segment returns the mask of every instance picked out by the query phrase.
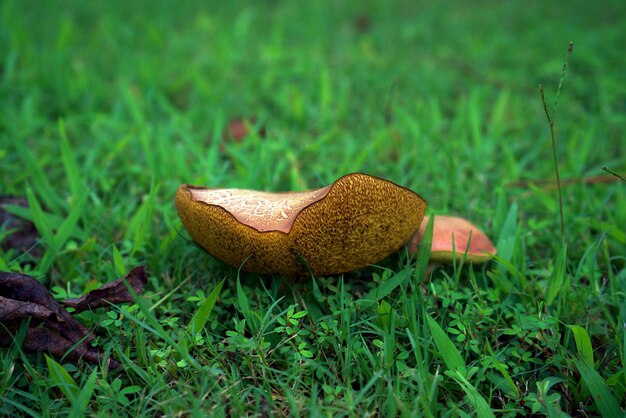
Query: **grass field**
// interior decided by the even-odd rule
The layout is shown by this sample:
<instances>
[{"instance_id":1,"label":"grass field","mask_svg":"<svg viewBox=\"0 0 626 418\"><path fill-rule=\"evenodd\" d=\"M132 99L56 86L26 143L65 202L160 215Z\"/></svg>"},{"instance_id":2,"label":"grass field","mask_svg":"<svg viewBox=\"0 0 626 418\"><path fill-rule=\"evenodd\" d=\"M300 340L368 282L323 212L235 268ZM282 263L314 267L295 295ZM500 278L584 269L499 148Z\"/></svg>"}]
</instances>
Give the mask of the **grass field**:
<instances>
[{"instance_id":1,"label":"grass field","mask_svg":"<svg viewBox=\"0 0 626 418\"><path fill-rule=\"evenodd\" d=\"M121 371L59 359L67 375L41 354L25 355L15 346L0 351L0 415L191 416L206 414L240 416L515 416L534 413L549 416L619 416L626 404L626 236L625 183L601 168L623 174L626 170L626 30L626 7L622 1L592 2L429 2L419 5L406 1L289 2L43 1L4 0L0 5L0 193L28 197L30 209L6 208L34 222L42 238L30 253L0 248L0 269L35 275L58 299L77 295L123 275L137 265L146 265L150 280L139 304L80 314L78 319L96 332L98 345L123 364ZM383 177L419 192L428 202L428 213L462 215L482 227L498 246L499 258L485 266L436 267L425 281L425 255L409 257L404 250L369 268L341 276L319 277L286 287L280 278L241 273L213 259L192 243L178 218L172 199L179 183L280 191L322 187L346 173L359 171ZM554 121L563 198L566 250L562 243L550 134L538 89L542 82ZM251 133L242 141L221 139L230 119L255 118ZM555 113L553 106L569 41L575 43ZM203 327L189 327L192 318L206 322Z\"/></svg>"}]
</instances>

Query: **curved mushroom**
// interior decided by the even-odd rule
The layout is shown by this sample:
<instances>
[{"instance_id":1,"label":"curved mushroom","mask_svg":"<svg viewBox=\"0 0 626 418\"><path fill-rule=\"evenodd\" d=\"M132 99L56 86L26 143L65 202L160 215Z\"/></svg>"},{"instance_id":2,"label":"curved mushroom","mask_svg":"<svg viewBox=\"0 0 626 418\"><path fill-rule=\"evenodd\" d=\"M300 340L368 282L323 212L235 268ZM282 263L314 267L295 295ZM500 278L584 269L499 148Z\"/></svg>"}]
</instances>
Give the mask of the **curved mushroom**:
<instances>
[{"instance_id":1,"label":"curved mushroom","mask_svg":"<svg viewBox=\"0 0 626 418\"><path fill-rule=\"evenodd\" d=\"M494 245L484 232L468 221L462 218L449 216L437 215L435 218L433 228L433 235L431 247L431 262L451 263L456 256L456 261L461 261L467 249L466 261L476 264L483 263L489 261L496 255L497 251ZM429 217L425 215L419 229L411 241L409 248L409 252L416 252L429 221Z\"/></svg>"},{"instance_id":2,"label":"curved mushroom","mask_svg":"<svg viewBox=\"0 0 626 418\"><path fill-rule=\"evenodd\" d=\"M212 255L230 265L250 272L269 273L291 276L306 274L306 265L314 275L327 275L343 273L370 265L393 253L410 240L420 226L427 203L417 193L383 179L359 173L353 173L342 177L329 186L317 190L302 192L272 193L237 189L219 189L182 185L176 191L176 205L183 224L194 240Z\"/></svg>"}]
</instances>

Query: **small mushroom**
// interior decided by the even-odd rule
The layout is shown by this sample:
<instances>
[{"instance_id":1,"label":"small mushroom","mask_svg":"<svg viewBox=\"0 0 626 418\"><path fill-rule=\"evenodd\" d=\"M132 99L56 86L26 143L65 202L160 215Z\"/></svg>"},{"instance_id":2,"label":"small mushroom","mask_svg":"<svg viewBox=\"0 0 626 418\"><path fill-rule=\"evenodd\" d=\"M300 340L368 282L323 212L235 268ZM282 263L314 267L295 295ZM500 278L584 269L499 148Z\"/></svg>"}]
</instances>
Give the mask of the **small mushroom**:
<instances>
[{"instance_id":1,"label":"small mushroom","mask_svg":"<svg viewBox=\"0 0 626 418\"><path fill-rule=\"evenodd\" d=\"M497 251L491 241L484 232L468 221L462 218L449 216L443 216L437 215L434 220L431 250L431 261L437 263L451 263L455 256L457 261L461 260L467 250L466 262L467 261L477 264L486 262L490 260L496 255ZM429 217L425 215L418 231L411 241L409 248L409 252L416 252L429 221Z\"/></svg>"},{"instance_id":2,"label":"small mushroom","mask_svg":"<svg viewBox=\"0 0 626 418\"><path fill-rule=\"evenodd\" d=\"M383 179L354 172L342 177L329 186L316 190L301 192L274 193L236 189L220 189L181 185L176 192L176 204L182 223L193 239L212 255L230 265L251 272L266 274L274 273L289 277L306 274L308 267L314 275L327 275L343 273L373 264L394 252L408 242L418 229L424 215L426 203L419 195L410 190Z\"/></svg>"}]
</instances>

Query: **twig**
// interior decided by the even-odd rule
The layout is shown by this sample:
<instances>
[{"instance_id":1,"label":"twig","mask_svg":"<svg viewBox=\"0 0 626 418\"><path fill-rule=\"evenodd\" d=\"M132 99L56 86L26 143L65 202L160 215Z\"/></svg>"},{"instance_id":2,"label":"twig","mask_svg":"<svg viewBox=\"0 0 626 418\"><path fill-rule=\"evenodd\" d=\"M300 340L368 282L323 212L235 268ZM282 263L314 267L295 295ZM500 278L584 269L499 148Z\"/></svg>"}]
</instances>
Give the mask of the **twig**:
<instances>
[{"instance_id":1,"label":"twig","mask_svg":"<svg viewBox=\"0 0 626 418\"><path fill-rule=\"evenodd\" d=\"M577 178L561 179L561 187L576 184L590 184L611 183L625 179L619 174L611 172L612 175L605 175ZM506 184L506 188L527 188L531 186L539 187L547 189L552 189L556 188L556 183L554 179L549 179L545 180L522 180Z\"/></svg>"},{"instance_id":2,"label":"twig","mask_svg":"<svg viewBox=\"0 0 626 418\"><path fill-rule=\"evenodd\" d=\"M605 166L606 167L602 167L602 170L616 177L622 181L626 181L626 179L621 175L612 171Z\"/></svg>"}]
</instances>

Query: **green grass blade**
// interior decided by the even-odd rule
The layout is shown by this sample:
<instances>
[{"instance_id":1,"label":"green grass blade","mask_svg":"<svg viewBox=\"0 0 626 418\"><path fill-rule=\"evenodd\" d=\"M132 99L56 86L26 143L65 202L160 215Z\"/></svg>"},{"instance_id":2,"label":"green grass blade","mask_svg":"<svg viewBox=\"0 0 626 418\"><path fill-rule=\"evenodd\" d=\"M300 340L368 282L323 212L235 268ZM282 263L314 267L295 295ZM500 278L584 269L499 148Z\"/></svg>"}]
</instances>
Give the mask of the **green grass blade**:
<instances>
[{"instance_id":1,"label":"green grass blade","mask_svg":"<svg viewBox=\"0 0 626 418\"><path fill-rule=\"evenodd\" d=\"M183 359L187 361L196 371L200 371L201 368L197 361L191 356L185 344L187 340L182 339L180 344L172 338L171 333L165 330L145 300L138 298L131 286L126 286L133 299L146 319L142 320L136 316L128 312L124 313L128 318L155 336L163 340L179 353Z\"/></svg>"},{"instance_id":2,"label":"green grass blade","mask_svg":"<svg viewBox=\"0 0 626 418\"><path fill-rule=\"evenodd\" d=\"M545 296L545 303L547 307L550 307L559 293L562 289L565 281L567 256L567 246L563 245L557 256L557 257L553 271L548 281Z\"/></svg>"},{"instance_id":3,"label":"green grass blade","mask_svg":"<svg viewBox=\"0 0 626 418\"><path fill-rule=\"evenodd\" d=\"M88 198L87 194L83 194L77 199L76 203L70 212L67 218L63 221L54 237L54 245L59 249L63 246L72 234L72 232L76 229L79 220L84 211Z\"/></svg>"},{"instance_id":4,"label":"green grass blade","mask_svg":"<svg viewBox=\"0 0 626 418\"><path fill-rule=\"evenodd\" d=\"M417 257L417 263L414 278L414 283L420 283L424 281L428 270L428 264L430 260L430 256L435 215L431 215L421 240Z\"/></svg>"},{"instance_id":5,"label":"green grass blade","mask_svg":"<svg viewBox=\"0 0 626 418\"><path fill-rule=\"evenodd\" d=\"M154 211L156 197L159 187L152 182L148 197L141 203L141 204L129 222L124 238L126 240L132 241L133 245L131 255L143 249L144 243L148 235L149 227L152 223L152 215Z\"/></svg>"},{"instance_id":6,"label":"green grass blade","mask_svg":"<svg viewBox=\"0 0 626 418\"><path fill-rule=\"evenodd\" d=\"M70 212L68 216L61 224L56 232L52 237L50 242L42 259L38 266L39 273L44 274L48 272L54 261L55 257L72 234L75 229L80 218L83 213L87 199L87 194L82 194Z\"/></svg>"},{"instance_id":7,"label":"green grass blade","mask_svg":"<svg viewBox=\"0 0 626 418\"><path fill-rule=\"evenodd\" d=\"M112 246L113 258L113 263L115 271L118 276L125 276L127 273L123 257L115 244Z\"/></svg>"},{"instance_id":8,"label":"green grass blade","mask_svg":"<svg viewBox=\"0 0 626 418\"><path fill-rule=\"evenodd\" d=\"M87 416L86 410L94 391L96 384L97 370L95 368L78 394L72 406L72 410L70 412L69 417L74 417L78 418Z\"/></svg>"},{"instance_id":9,"label":"green grass blade","mask_svg":"<svg viewBox=\"0 0 626 418\"><path fill-rule=\"evenodd\" d=\"M37 268L38 274L44 274L49 270L58 251L55 238L51 229L48 224L46 215L43 211L35 194L31 188L27 186L26 193L31 215L32 217L32 221L36 228L43 238L46 248L43 256L39 262Z\"/></svg>"},{"instance_id":10,"label":"green grass blade","mask_svg":"<svg viewBox=\"0 0 626 418\"><path fill-rule=\"evenodd\" d=\"M506 384L502 389L506 391L510 394L514 396L519 396L519 389L518 389L503 363L499 361L490 344L487 341L487 348L492 358L491 360L495 367L502 375Z\"/></svg>"},{"instance_id":11,"label":"green grass blade","mask_svg":"<svg viewBox=\"0 0 626 418\"><path fill-rule=\"evenodd\" d=\"M49 372L49 378L53 383L54 386L58 386L62 392L73 404L76 400L80 392L80 389L73 378L69 374L63 367L63 366L50 357L45 354L45 357Z\"/></svg>"},{"instance_id":12,"label":"green grass blade","mask_svg":"<svg viewBox=\"0 0 626 418\"><path fill-rule=\"evenodd\" d=\"M32 153L31 149L26 146L19 146L17 148L23 163L27 170L30 170L28 180L37 191L41 198L43 203L49 211L56 213L60 213L66 208L66 204L56 189L51 184L44 170L42 162L37 159Z\"/></svg>"},{"instance_id":13,"label":"green grass blade","mask_svg":"<svg viewBox=\"0 0 626 418\"><path fill-rule=\"evenodd\" d=\"M430 315L426 314L426 318L437 349L437 354L444 362L449 371L453 372L458 371L463 376L467 376L467 369L464 361L460 353L451 340L435 320Z\"/></svg>"},{"instance_id":14,"label":"green grass blade","mask_svg":"<svg viewBox=\"0 0 626 418\"><path fill-rule=\"evenodd\" d=\"M486 400L474 386L458 371L449 374L463 389L466 395L466 398L470 404L474 407L477 417L482 418L495 418L495 415Z\"/></svg>"},{"instance_id":15,"label":"green grass blade","mask_svg":"<svg viewBox=\"0 0 626 418\"><path fill-rule=\"evenodd\" d=\"M202 330L208 320L211 313L216 302L219 297L222 287L226 279L221 280L201 305L193 316L189 324L188 328L191 335L194 336Z\"/></svg>"},{"instance_id":16,"label":"green grass blade","mask_svg":"<svg viewBox=\"0 0 626 418\"><path fill-rule=\"evenodd\" d=\"M359 306L370 306L379 301L391 293L395 289L403 283L404 283L409 276L409 270L406 269L401 271L394 276L384 281L381 285L376 288L371 290L368 294L358 301Z\"/></svg>"},{"instance_id":17,"label":"green grass blade","mask_svg":"<svg viewBox=\"0 0 626 418\"><path fill-rule=\"evenodd\" d=\"M510 207L502 222L496 246L498 253L496 259L498 263L497 270L490 276L498 288L503 292L507 292L513 285L507 277L505 273L515 270L514 265L511 263L515 248L518 231L517 216L518 206L515 201Z\"/></svg>"},{"instance_id":18,"label":"green grass blade","mask_svg":"<svg viewBox=\"0 0 626 418\"><path fill-rule=\"evenodd\" d=\"M593 354L593 350L590 337L586 330L582 327L577 325L571 325L569 327L573 334L577 348L578 355L585 361L590 365L594 364Z\"/></svg>"},{"instance_id":19,"label":"green grass blade","mask_svg":"<svg viewBox=\"0 0 626 418\"><path fill-rule=\"evenodd\" d=\"M391 321L390 319L393 314L393 307L385 300L381 300L378 307L378 317L377 319L380 326L385 330L390 330Z\"/></svg>"},{"instance_id":20,"label":"green grass blade","mask_svg":"<svg viewBox=\"0 0 626 418\"><path fill-rule=\"evenodd\" d=\"M431 377L431 375L424 360L426 355L421 352L425 348L417 342L418 335L414 335L412 331L407 328L406 331L417 366L417 379L420 401L423 407L422 411L425 416L433 417L433 409L435 404L433 396L434 391L439 383L438 379ZM433 390L428 390L429 383Z\"/></svg>"},{"instance_id":21,"label":"green grass blade","mask_svg":"<svg viewBox=\"0 0 626 418\"><path fill-rule=\"evenodd\" d=\"M518 207L517 203L513 203L510 208L502 225L496 246L498 251L498 257L508 262L512 260L518 228L517 221L517 215Z\"/></svg>"},{"instance_id":22,"label":"green grass blade","mask_svg":"<svg viewBox=\"0 0 626 418\"><path fill-rule=\"evenodd\" d=\"M585 384L591 393L597 407L602 417L606 418L623 417L625 412L620 408L619 404L602 378L593 367L584 360L579 358L572 359L573 360Z\"/></svg>"},{"instance_id":23,"label":"green grass blade","mask_svg":"<svg viewBox=\"0 0 626 418\"><path fill-rule=\"evenodd\" d=\"M4 405L10 405L14 407L14 408L23 412L29 417L34 418L38 418L43 416L34 410L23 404L14 400L14 399L2 396L0 396L0 404ZM3 412L6 411L6 406L3 408Z\"/></svg>"},{"instance_id":24,"label":"green grass blade","mask_svg":"<svg viewBox=\"0 0 626 418\"><path fill-rule=\"evenodd\" d=\"M52 230L51 230L47 221L46 216L34 192L31 187L27 187L26 190L27 198L31 216L32 221L36 228L43 238L46 244L50 245L54 242Z\"/></svg>"},{"instance_id":25,"label":"green grass blade","mask_svg":"<svg viewBox=\"0 0 626 418\"><path fill-rule=\"evenodd\" d=\"M256 335L258 328L256 319L250 307L247 295L242 286L241 285L239 274L238 273L236 286L237 288L237 301L239 306L239 310L244 317L252 334Z\"/></svg>"},{"instance_id":26,"label":"green grass blade","mask_svg":"<svg viewBox=\"0 0 626 418\"><path fill-rule=\"evenodd\" d=\"M74 154L66 134L65 125L62 119L58 123L58 127L61 140L61 155L66 174L67 179L73 199L77 199L82 195L86 193L86 187L83 181L84 177L79 170Z\"/></svg>"},{"instance_id":27,"label":"green grass blade","mask_svg":"<svg viewBox=\"0 0 626 418\"><path fill-rule=\"evenodd\" d=\"M2 206L4 210L26 220L28 220L34 223L33 219L33 215L30 207L25 207L14 205L7 205ZM50 231L59 229L65 218L56 214L48 212L44 212L45 226ZM75 229L71 235L78 240L82 240L86 239L83 231Z\"/></svg>"}]
</instances>

